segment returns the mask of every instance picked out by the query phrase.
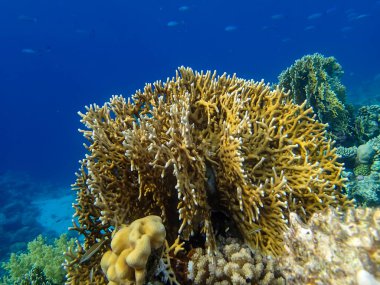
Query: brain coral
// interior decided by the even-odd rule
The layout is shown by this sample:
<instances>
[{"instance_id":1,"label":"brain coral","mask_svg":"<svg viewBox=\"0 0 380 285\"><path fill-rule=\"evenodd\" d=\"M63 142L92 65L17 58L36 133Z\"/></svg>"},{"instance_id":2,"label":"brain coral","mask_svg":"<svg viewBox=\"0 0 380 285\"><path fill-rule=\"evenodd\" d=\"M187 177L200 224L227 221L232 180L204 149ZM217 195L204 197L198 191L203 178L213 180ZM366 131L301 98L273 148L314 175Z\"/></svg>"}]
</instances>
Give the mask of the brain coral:
<instances>
[{"instance_id":1,"label":"brain coral","mask_svg":"<svg viewBox=\"0 0 380 285\"><path fill-rule=\"evenodd\" d=\"M90 105L84 114L80 114L87 129L81 131L89 143L86 147L89 152L81 162L82 167L74 187L77 191L77 202L74 206L79 223L73 228L84 235L84 244L67 266L69 280L92 277L100 282L102 278L99 265L101 254L96 255L86 263L78 265L78 261L87 249L105 236L110 236L112 229L146 215L157 215L161 217L167 230L167 237L170 243L178 236L186 242L194 235L201 235L206 249L215 253L216 245L212 217L212 212L221 211L234 221L247 244L275 254L282 252L282 234L287 228L289 211L297 212L305 220L315 212L328 206L345 208L349 203L342 193L343 181L340 176L342 168L331 142L325 138L325 125L316 121L311 108L306 109L305 104L299 105L293 104L287 95L279 90L272 91L268 85L225 75L219 76L214 73L198 73L188 68L180 68L174 78L146 85L143 91L139 91L127 100L121 96L113 96L110 101L102 106ZM98 251L104 254L105 248Z\"/></svg>"}]
</instances>

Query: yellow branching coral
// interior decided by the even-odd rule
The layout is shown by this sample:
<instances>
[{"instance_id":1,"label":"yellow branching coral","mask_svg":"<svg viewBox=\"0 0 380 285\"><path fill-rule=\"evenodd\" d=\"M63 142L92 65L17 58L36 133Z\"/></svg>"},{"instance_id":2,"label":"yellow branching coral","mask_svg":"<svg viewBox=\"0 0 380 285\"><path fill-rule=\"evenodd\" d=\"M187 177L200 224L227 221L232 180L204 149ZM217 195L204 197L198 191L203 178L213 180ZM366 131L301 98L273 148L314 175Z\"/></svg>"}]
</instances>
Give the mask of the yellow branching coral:
<instances>
[{"instance_id":1,"label":"yellow branching coral","mask_svg":"<svg viewBox=\"0 0 380 285\"><path fill-rule=\"evenodd\" d=\"M211 216L211 211L222 211L234 220L246 242L252 247L258 247L267 252L276 254L282 252L282 235L287 227L289 211L297 212L305 220L318 210L331 206L345 208L349 203L341 192L343 184L340 174L343 167L336 161L337 156L331 142L325 138L325 126L315 120L312 110L292 103L288 96L280 90L272 90L262 82L258 83L224 75L217 77L216 73L197 73L188 68L180 68L173 79L146 85L143 91L139 91L128 101L121 96L114 96L104 106L91 105L85 114L80 114L87 129L82 131L90 143L86 148L89 153L82 161L82 168L75 187L78 192L78 202L75 206L80 225L73 226L85 235L84 250L90 247L100 235L110 236L110 229L146 215L157 215L163 218L169 241L173 241L178 237L186 241L194 234L203 234L208 251L214 252L216 247Z\"/></svg>"}]
</instances>

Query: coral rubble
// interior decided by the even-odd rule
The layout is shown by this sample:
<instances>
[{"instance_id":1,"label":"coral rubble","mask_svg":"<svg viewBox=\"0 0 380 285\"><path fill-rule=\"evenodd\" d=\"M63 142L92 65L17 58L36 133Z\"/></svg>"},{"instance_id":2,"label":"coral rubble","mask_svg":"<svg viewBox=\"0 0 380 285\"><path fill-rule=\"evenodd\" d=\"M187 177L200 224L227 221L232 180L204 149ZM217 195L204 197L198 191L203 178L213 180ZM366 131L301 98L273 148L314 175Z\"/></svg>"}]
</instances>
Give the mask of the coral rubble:
<instances>
[{"instance_id":1,"label":"coral rubble","mask_svg":"<svg viewBox=\"0 0 380 285\"><path fill-rule=\"evenodd\" d=\"M167 231L167 239L171 244L178 237L189 244L195 236L201 236L201 246L215 256L217 249L212 214L219 211L232 219L246 243L252 248L260 248L264 253L279 254L283 251L283 233L288 227L289 212L295 212L305 221L315 212L331 206L343 209L351 204L342 193L343 181L341 177L342 166L338 161L332 142L325 137L325 125L316 120L311 108L306 108L306 102L300 105L294 104L289 96L279 89L273 90L262 82L257 83L226 75L218 76L214 73L197 73L188 68L180 68L174 78L150 84L127 100L121 96L114 96L102 106L90 105L81 116L86 129L81 131L89 143L86 147L88 153L82 161L74 188L77 192L77 201L74 206L76 220L72 228L82 234L84 238L77 251L68 253L69 257L65 267L68 273L68 284L102 284L106 282L100 267L100 259L110 245L106 241L87 262L80 262L81 258L98 242L111 239L112 230L147 215L157 215L161 217Z\"/></svg>"},{"instance_id":2,"label":"coral rubble","mask_svg":"<svg viewBox=\"0 0 380 285\"><path fill-rule=\"evenodd\" d=\"M290 213L290 220L291 226L285 235L285 253L279 258L280 270L286 277L288 284L332 284L339 285L358 284L355 277L364 270L378 278L380 277L380 209L358 208L360 209L350 209L345 214L339 213L333 209L329 209L324 212L314 214L308 224L304 224L295 213ZM361 284L375 284L373 283L358 283Z\"/></svg>"}]
</instances>

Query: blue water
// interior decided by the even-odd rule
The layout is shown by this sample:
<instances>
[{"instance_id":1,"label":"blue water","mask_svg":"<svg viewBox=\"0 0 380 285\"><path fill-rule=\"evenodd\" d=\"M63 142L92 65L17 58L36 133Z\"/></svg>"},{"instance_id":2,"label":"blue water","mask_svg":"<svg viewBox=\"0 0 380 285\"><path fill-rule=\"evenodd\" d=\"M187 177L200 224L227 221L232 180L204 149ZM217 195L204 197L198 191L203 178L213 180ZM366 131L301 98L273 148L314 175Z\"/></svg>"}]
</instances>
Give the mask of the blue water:
<instances>
[{"instance_id":1,"label":"blue water","mask_svg":"<svg viewBox=\"0 0 380 285\"><path fill-rule=\"evenodd\" d=\"M1 171L9 170L24 171L37 178L69 183L73 182L73 175L78 166L77 160L83 156L82 140L76 129L81 127L76 112L84 109L84 105L95 102L101 104L113 94L122 94L128 96L148 82L173 76L176 68L184 64L198 70L215 69L221 72L236 73L241 77L274 82L280 72L305 54L319 52L327 56L334 55L342 65L346 73L343 81L347 87L353 87L380 74L380 1L240 1L101 1L39 0L32 1L0 0L0 92L1 97L0 126Z\"/></svg>"},{"instance_id":2,"label":"blue water","mask_svg":"<svg viewBox=\"0 0 380 285\"><path fill-rule=\"evenodd\" d=\"M79 166L78 162L84 155L83 140L77 129L82 127L76 111L84 111L84 106L93 103L102 104L114 94L129 96L146 83L173 76L176 68L182 65L189 66L196 70L216 70L220 73L236 73L239 77L276 82L279 73L304 55L318 52L328 56L335 56L345 71L343 80L351 100L355 102L358 90L364 90L380 77L380 1L326 1L275 1L271 0L199 1L132 1L110 0L106 1L38 0L31 1L0 0L0 174L5 176L0 182L1 206L16 212L32 202L35 196L48 194L58 197L75 181L74 173ZM2 235L0 255L5 255L9 245L32 239L40 232L37 219L32 218L38 214L38 207L28 207L26 212L17 214L12 221L4 214L0 227ZM61 221L63 217L51 216L57 222ZM23 173L18 176L8 173ZM10 234L17 230L19 234Z\"/></svg>"}]
</instances>

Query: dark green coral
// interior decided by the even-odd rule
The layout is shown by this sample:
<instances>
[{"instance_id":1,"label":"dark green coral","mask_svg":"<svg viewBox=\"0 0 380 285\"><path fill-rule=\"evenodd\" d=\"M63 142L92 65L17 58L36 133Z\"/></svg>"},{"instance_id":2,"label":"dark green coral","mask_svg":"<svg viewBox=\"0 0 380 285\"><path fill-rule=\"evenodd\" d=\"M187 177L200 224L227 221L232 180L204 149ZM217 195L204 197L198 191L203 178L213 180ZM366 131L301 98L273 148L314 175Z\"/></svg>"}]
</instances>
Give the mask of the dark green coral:
<instances>
[{"instance_id":1,"label":"dark green coral","mask_svg":"<svg viewBox=\"0 0 380 285\"><path fill-rule=\"evenodd\" d=\"M298 60L290 67L281 73L279 77L279 87L284 89L290 92L294 102L300 104L307 100L308 107L313 107L314 111L317 115L318 120L329 125L328 129L334 138L344 138L351 133L349 128L351 117L350 111L351 107L346 102L346 91L345 86L341 83L340 78L344 74L341 66L334 57L325 57L318 53L311 55L307 55Z\"/></svg>"},{"instance_id":2,"label":"dark green coral","mask_svg":"<svg viewBox=\"0 0 380 285\"><path fill-rule=\"evenodd\" d=\"M33 266L34 267L17 282L15 282L15 284L26 285L53 285L47 278L42 268L41 267Z\"/></svg>"},{"instance_id":3,"label":"dark green coral","mask_svg":"<svg viewBox=\"0 0 380 285\"><path fill-rule=\"evenodd\" d=\"M380 105L372 105L370 106L364 106L360 108L356 117L355 122L355 131L359 141L362 143L374 138L380 134Z\"/></svg>"}]
</instances>

